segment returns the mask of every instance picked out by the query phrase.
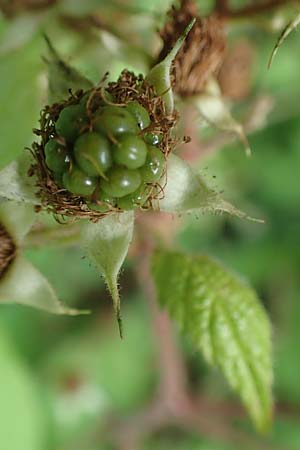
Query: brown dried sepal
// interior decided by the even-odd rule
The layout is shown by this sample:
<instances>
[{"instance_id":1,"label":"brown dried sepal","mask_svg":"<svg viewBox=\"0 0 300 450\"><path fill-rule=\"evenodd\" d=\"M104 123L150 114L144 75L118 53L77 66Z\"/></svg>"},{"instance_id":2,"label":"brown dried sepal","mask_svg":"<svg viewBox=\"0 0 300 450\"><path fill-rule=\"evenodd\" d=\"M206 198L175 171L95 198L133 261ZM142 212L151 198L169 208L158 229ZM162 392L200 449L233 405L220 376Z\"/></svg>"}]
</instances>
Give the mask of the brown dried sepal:
<instances>
[{"instance_id":1,"label":"brown dried sepal","mask_svg":"<svg viewBox=\"0 0 300 450\"><path fill-rule=\"evenodd\" d=\"M16 255L16 246L12 238L6 229L1 223L0 226L0 280L2 277L8 269L10 265L14 259Z\"/></svg>"},{"instance_id":2,"label":"brown dried sepal","mask_svg":"<svg viewBox=\"0 0 300 450\"><path fill-rule=\"evenodd\" d=\"M196 3L192 0L181 0L179 9L173 6L168 13L169 20L160 32L164 44L157 61L163 60L192 19L196 18L195 24L188 35L181 49L176 56L171 73L172 82L174 91L182 97L192 96L201 93L207 80L213 75L217 73L224 59L226 47L226 38L222 19L216 15L205 18L198 17Z\"/></svg>"},{"instance_id":3,"label":"brown dried sepal","mask_svg":"<svg viewBox=\"0 0 300 450\"><path fill-rule=\"evenodd\" d=\"M65 107L79 103L87 92L79 91L72 95L65 101L48 106L42 110L40 120L40 129L34 130L35 134L41 138L41 142L34 142L31 151L35 161L30 168L29 176L36 175L38 190L36 194L39 199L42 208L54 214L57 220L62 222L69 218L78 219L85 218L95 222L111 213L121 211L117 207L113 207L108 211L104 213L90 209L83 197L74 195L65 189L58 186L54 179L52 171L46 166L44 148L49 139L55 136L55 125L60 113ZM105 97L105 90L114 95L115 105L125 105L130 101L136 100L147 109L151 120L151 125L140 133L153 132L163 137L159 146L166 158L178 142L170 133L177 121L178 115L176 111L167 116L164 101L155 94L154 88L148 85L141 75L137 77L131 72L124 70L116 83L111 81L106 88L102 84L90 90L87 106L88 123L82 128L81 132L92 130L95 113L105 98L106 104L111 104ZM141 209L151 209L153 200L162 199L164 187L158 183L146 184L148 199Z\"/></svg>"}]
</instances>

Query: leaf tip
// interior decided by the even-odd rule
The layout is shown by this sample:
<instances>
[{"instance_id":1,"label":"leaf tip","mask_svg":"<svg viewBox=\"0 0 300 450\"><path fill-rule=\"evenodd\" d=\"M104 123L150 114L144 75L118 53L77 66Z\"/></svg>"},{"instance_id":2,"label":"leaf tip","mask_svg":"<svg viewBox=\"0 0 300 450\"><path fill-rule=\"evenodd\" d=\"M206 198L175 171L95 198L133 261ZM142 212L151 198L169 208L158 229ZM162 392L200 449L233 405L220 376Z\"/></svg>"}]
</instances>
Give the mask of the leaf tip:
<instances>
[{"instance_id":1,"label":"leaf tip","mask_svg":"<svg viewBox=\"0 0 300 450\"><path fill-rule=\"evenodd\" d=\"M123 321L122 319L120 310L119 309L116 313L117 322L119 331L119 335L122 340L124 339Z\"/></svg>"}]
</instances>

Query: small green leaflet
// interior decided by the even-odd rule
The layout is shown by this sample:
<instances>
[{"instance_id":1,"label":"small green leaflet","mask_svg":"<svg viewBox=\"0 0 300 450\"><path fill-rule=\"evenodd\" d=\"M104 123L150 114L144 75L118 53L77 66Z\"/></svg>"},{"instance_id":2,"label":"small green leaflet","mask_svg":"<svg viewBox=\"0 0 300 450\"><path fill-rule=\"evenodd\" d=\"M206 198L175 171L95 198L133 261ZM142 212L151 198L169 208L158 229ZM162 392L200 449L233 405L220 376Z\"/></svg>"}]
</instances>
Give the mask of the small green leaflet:
<instances>
[{"instance_id":1,"label":"small green leaflet","mask_svg":"<svg viewBox=\"0 0 300 450\"><path fill-rule=\"evenodd\" d=\"M300 13L290 22L289 22L280 35L272 52L268 63L268 68L270 68L279 49L279 48L292 31L299 26L300 22Z\"/></svg>"},{"instance_id":2,"label":"small green leaflet","mask_svg":"<svg viewBox=\"0 0 300 450\"><path fill-rule=\"evenodd\" d=\"M269 427L272 416L272 379L273 381L271 350L271 329L269 320L254 291L237 277L227 271L220 265L206 256L190 255L184 253L159 250L153 255L152 268L157 289L158 299L160 303L178 323L183 333L190 337L196 348L202 351L207 362L220 368L230 385L240 396L256 427L260 431L265 431Z\"/></svg>"},{"instance_id":3,"label":"small green leaflet","mask_svg":"<svg viewBox=\"0 0 300 450\"><path fill-rule=\"evenodd\" d=\"M167 113L172 113L174 106L174 101L170 77L170 72L171 66L177 54L181 48L188 34L195 23L196 19L193 19L186 28L183 34L179 38L175 44L173 48L165 58L165 59L153 67L150 71L146 78L146 80L149 84L154 86L156 93L164 99Z\"/></svg>"},{"instance_id":4,"label":"small green leaflet","mask_svg":"<svg viewBox=\"0 0 300 450\"><path fill-rule=\"evenodd\" d=\"M189 164L174 154L168 155L167 170L167 181L164 187L164 193L163 197L158 204L157 209L165 212L181 214L184 213L222 213L224 212L242 218L246 218L252 220L257 220L251 218L244 213L238 210L232 205L224 200L219 193L208 187L204 179L191 168ZM153 205L155 209L157 206Z\"/></svg>"},{"instance_id":5,"label":"small green leaflet","mask_svg":"<svg viewBox=\"0 0 300 450\"><path fill-rule=\"evenodd\" d=\"M121 315L120 310L120 300L118 288L118 275L122 266L128 251L129 245L132 239L134 222L134 214L131 212L116 213L105 218L96 223L88 223L83 226L81 242L86 249L91 259L103 276L106 282L109 291L112 297L114 308L118 322L120 334L121 338L123 336Z\"/></svg>"},{"instance_id":6,"label":"small green leaflet","mask_svg":"<svg viewBox=\"0 0 300 450\"><path fill-rule=\"evenodd\" d=\"M48 66L49 97L50 103L62 101L70 95L69 91L70 89L74 92L81 90L87 90L93 87L93 84L76 69L67 64L60 56L52 44L49 38L45 35L45 39L48 47L49 55L45 60Z\"/></svg>"}]
</instances>

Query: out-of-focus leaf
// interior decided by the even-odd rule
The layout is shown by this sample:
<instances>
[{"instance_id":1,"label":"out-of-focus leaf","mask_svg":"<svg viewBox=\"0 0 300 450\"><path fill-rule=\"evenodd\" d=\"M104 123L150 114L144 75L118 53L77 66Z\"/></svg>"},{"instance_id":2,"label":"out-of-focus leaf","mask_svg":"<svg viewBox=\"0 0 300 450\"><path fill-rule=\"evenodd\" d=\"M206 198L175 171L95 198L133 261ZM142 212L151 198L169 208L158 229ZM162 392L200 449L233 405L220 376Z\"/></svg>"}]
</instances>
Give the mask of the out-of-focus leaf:
<instances>
[{"instance_id":1,"label":"out-of-focus leaf","mask_svg":"<svg viewBox=\"0 0 300 450\"><path fill-rule=\"evenodd\" d=\"M227 131L236 134L243 144L244 145L247 156L251 156L251 151L249 145L243 126L232 116L230 111L223 98L219 86L215 80L211 79L207 84L204 92L191 100L197 108L201 116L211 125L222 131Z\"/></svg>"},{"instance_id":2,"label":"out-of-focus leaf","mask_svg":"<svg viewBox=\"0 0 300 450\"><path fill-rule=\"evenodd\" d=\"M175 44L173 48L165 58L165 59L153 67L147 76L146 80L149 84L154 86L156 93L164 99L167 113L172 113L174 106L174 101L170 77L170 71L172 63L183 44L188 34L195 23L196 19L193 19L190 23L186 28L183 34L179 38Z\"/></svg>"},{"instance_id":3,"label":"out-of-focus leaf","mask_svg":"<svg viewBox=\"0 0 300 450\"><path fill-rule=\"evenodd\" d=\"M23 151L24 147L30 144L32 139L32 129L37 123L39 116L41 88L38 79L41 67L41 62L39 52L39 47L35 41L33 41L17 51L11 52L0 57L0 102L1 106L0 113L0 134L1 138L0 147L0 169L4 167L16 158Z\"/></svg>"},{"instance_id":4,"label":"out-of-focus leaf","mask_svg":"<svg viewBox=\"0 0 300 450\"><path fill-rule=\"evenodd\" d=\"M121 338L122 336L122 327L120 311L120 299L118 289L118 275L127 254L130 242L132 238L134 222L134 214L130 211L111 215L95 223L88 223L82 229L82 242L92 260L100 271L104 278L112 298L115 311L119 326Z\"/></svg>"},{"instance_id":5,"label":"out-of-focus leaf","mask_svg":"<svg viewBox=\"0 0 300 450\"><path fill-rule=\"evenodd\" d=\"M58 300L52 287L46 279L32 264L18 254L3 275L0 282L0 303L16 303L44 310L56 314L78 315L79 314L86 313L86 311L80 311L66 307Z\"/></svg>"},{"instance_id":6,"label":"out-of-focus leaf","mask_svg":"<svg viewBox=\"0 0 300 450\"><path fill-rule=\"evenodd\" d=\"M269 320L254 291L235 276L227 271L220 265L206 256L200 256L168 251L157 251L154 256L152 265L159 300L162 306L168 309L171 315L178 323L184 334L188 335L198 349L202 351L207 362L220 368L231 386L241 397L257 429L263 431L270 425L272 413L272 395L271 390L272 382L271 333Z\"/></svg>"},{"instance_id":7,"label":"out-of-focus leaf","mask_svg":"<svg viewBox=\"0 0 300 450\"><path fill-rule=\"evenodd\" d=\"M298 14L297 14L295 18L290 22L288 24L284 29L280 35L271 54L268 65L268 68L270 68L279 49L279 48L292 31L298 27L300 23L300 13Z\"/></svg>"},{"instance_id":8,"label":"out-of-focus leaf","mask_svg":"<svg viewBox=\"0 0 300 450\"><path fill-rule=\"evenodd\" d=\"M90 89L93 85L87 78L82 75L79 71L68 64L62 59L47 36L45 36L46 44L47 42L49 56L45 58L48 66L49 100L52 103L63 100L69 96L70 89L74 92L81 89L84 90Z\"/></svg>"},{"instance_id":9,"label":"out-of-focus leaf","mask_svg":"<svg viewBox=\"0 0 300 450\"><path fill-rule=\"evenodd\" d=\"M0 448L12 450L40 450L45 447L44 411L40 402L39 393L30 374L26 368L17 357L2 330L1 332L0 345L0 396L1 400L0 417L0 429L1 439Z\"/></svg>"},{"instance_id":10,"label":"out-of-focus leaf","mask_svg":"<svg viewBox=\"0 0 300 450\"><path fill-rule=\"evenodd\" d=\"M0 39L0 56L17 49L26 44L34 35L37 31L40 25L43 18L43 14L24 14L16 17L5 23L5 27L1 34Z\"/></svg>"},{"instance_id":11,"label":"out-of-focus leaf","mask_svg":"<svg viewBox=\"0 0 300 450\"><path fill-rule=\"evenodd\" d=\"M0 199L0 223L5 226L5 227L17 243L20 243L25 236L28 232L34 222L36 214L32 205L23 203L18 203L6 200Z\"/></svg>"},{"instance_id":12,"label":"out-of-focus leaf","mask_svg":"<svg viewBox=\"0 0 300 450\"><path fill-rule=\"evenodd\" d=\"M35 177L28 177L28 171L32 162L32 158L28 150L15 161L11 163L0 172L0 197L15 201L36 204L38 204L38 200L35 194L37 190Z\"/></svg>"},{"instance_id":13,"label":"out-of-focus leaf","mask_svg":"<svg viewBox=\"0 0 300 450\"><path fill-rule=\"evenodd\" d=\"M189 164L174 154L168 156L167 169L167 177L166 184L164 188L164 195L163 199L159 201L159 209L166 212L179 214L183 213L196 212L222 213L223 212L243 218L251 219L244 213L238 210L233 206L227 202L215 191L207 186L205 182L201 176L193 171Z\"/></svg>"}]
</instances>

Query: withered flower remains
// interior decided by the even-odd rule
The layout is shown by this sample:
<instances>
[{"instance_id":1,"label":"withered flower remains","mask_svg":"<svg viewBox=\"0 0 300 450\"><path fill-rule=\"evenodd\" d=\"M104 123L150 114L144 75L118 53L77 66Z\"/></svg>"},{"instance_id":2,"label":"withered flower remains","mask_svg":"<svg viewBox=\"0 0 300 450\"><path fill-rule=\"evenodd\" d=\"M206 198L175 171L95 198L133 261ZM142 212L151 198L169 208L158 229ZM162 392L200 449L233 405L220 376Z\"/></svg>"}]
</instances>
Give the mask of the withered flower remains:
<instances>
[{"instance_id":1,"label":"withered flower remains","mask_svg":"<svg viewBox=\"0 0 300 450\"><path fill-rule=\"evenodd\" d=\"M196 22L186 39L181 49L175 58L172 70L173 87L175 92L182 97L192 96L202 92L205 82L213 75L217 73L224 59L226 47L226 39L223 20L215 14L204 19L198 15L196 3L192 0L181 0L179 9L173 6L168 14L169 20L160 32L160 35L164 44L158 59L162 60L168 53L189 22L196 17Z\"/></svg>"}]
</instances>

